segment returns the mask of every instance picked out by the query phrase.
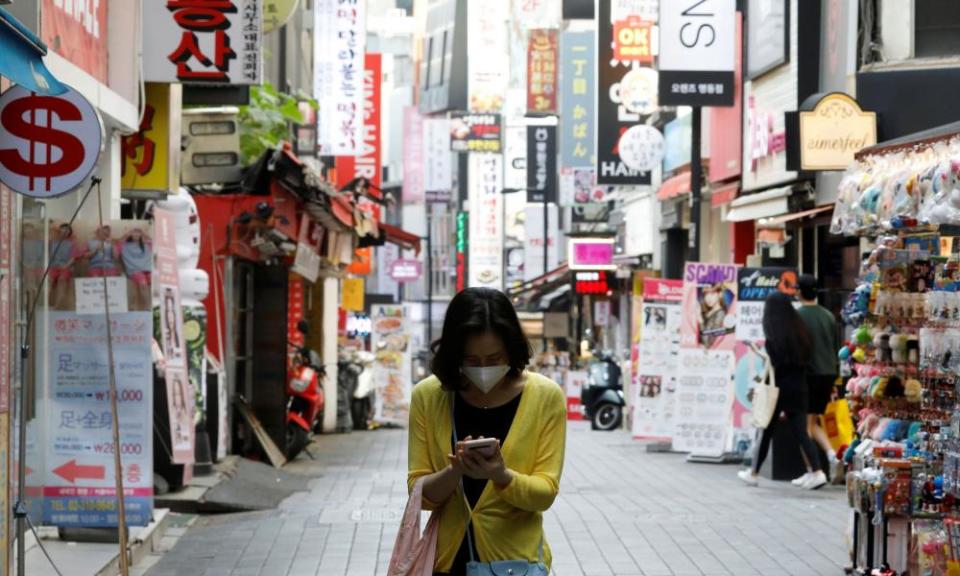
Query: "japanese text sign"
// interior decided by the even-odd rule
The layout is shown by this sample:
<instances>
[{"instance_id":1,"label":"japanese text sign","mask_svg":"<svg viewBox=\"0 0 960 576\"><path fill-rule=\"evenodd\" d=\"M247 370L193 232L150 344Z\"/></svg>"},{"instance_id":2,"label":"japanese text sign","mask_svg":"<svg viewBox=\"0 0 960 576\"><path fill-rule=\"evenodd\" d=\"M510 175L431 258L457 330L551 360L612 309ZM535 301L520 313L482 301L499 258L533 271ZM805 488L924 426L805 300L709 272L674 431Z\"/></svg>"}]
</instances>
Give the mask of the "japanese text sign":
<instances>
[{"instance_id":1,"label":"japanese text sign","mask_svg":"<svg viewBox=\"0 0 960 576\"><path fill-rule=\"evenodd\" d=\"M143 59L145 81L152 82L240 85L260 84L262 74L261 51L261 36L262 8L260 0L153 0L143 3Z\"/></svg>"},{"instance_id":2,"label":"japanese text sign","mask_svg":"<svg viewBox=\"0 0 960 576\"><path fill-rule=\"evenodd\" d=\"M557 79L558 35L557 30L551 29L536 29L529 32L527 72L527 111L534 114L555 114L557 110Z\"/></svg>"},{"instance_id":3,"label":"japanese text sign","mask_svg":"<svg viewBox=\"0 0 960 576\"><path fill-rule=\"evenodd\" d=\"M560 114L563 119L560 126L560 165L565 168L593 166L596 159L594 135L595 127L595 101L596 83L595 79L596 35L595 31L564 31L560 36L561 92L560 103L561 109Z\"/></svg>"},{"instance_id":4,"label":"japanese text sign","mask_svg":"<svg viewBox=\"0 0 960 576\"><path fill-rule=\"evenodd\" d=\"M314 95L321 103L318 133L318 141L321 154L338 156L353 155L360 151L363 139L363 93L364 59L366 43L365 0L315 0L314 5Z\"/></svg>"}]
</instances>

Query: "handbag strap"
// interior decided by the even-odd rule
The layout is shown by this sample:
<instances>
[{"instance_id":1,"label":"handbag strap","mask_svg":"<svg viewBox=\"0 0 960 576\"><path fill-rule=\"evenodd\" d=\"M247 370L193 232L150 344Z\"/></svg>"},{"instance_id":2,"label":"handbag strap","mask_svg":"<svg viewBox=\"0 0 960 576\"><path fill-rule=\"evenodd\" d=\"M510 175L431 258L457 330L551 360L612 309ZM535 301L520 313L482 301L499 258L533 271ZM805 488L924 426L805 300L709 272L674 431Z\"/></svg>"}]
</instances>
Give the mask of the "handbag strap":
<instances>
[{"instance_id":1,"label":"handbag strap","mask_svg":"<svg viewBox=\"0 0 960 576\"><path fill-rule=\"evenodd\" d=\"M468 541L469 556L471 562L475 562L474 547L472 532L472 515L473 511L467 499L462 474L459 481L459 486L463 502L467 512L467 519L466 534ZM450 413L453 448L454 455L456 455L458 440L458 436L455 415L455 404L457 391L451 393ZM542 531L538 547L538 563L544 564L544 537Z\"/></svg>"}]
</instances>

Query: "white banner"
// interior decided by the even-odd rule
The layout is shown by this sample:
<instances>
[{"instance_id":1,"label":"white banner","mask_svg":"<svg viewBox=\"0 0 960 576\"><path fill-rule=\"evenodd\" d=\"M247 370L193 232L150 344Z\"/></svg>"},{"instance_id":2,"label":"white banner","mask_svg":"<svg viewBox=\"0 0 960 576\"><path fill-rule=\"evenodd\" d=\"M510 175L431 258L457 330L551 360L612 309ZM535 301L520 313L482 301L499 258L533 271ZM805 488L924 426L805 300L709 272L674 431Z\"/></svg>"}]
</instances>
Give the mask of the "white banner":
<instances>
[{"instance_id":1,"label":"white banner","mask_svg":"<svg viewBox=\"0 0 960 576\"><path fill-rule=\"evenodd\" d=\"M659 66L660 70L704 72L708 71L733 72L735 67L735 34L736 0L705 0L698 3L672 1L660 3L660 43Z\"/></svg>"},{"instance_id":2,"label":"white banner","mask_svg":"<svg viewBox=\"0 0 960 576\"><path fill-rule=\"evenodd\" d=\"M676 399L679 380L678 376L680 344L681 307L679 301L646 299L642 306L639 353L638 360L639 366L635 388L633 427L633 437L639 439L651 439L668 441L673 438L677 406Z\"/></svg>"},{"instance_id":3,"label":"white banner","mask_svg":"<svg viewBox=\"0 0 960 576\"><path fill-rule=\"evenodd\" d=\"M503 108L509 81L508 14L508 0L468 0L468 23L467 46L468 54L481 55L471 59L468 72L469 111L474 112L500 112Z\"/></svg>"},{"instance_id":4,"label":"white banner","mask_svg":"<svg viewBox=\"0 0 960 576\"><path fill-rule=\"evenodd\" d=\"M549 204L547 226L548 248L547 262L548 270L544 270L544 217L542 204L538 205L528 205L525 209L525 250L524 281L528 282L558 267L558 247L565 244L560 239L557 205Z\"/></svg>"},{"instance_id":5,"label":"white banner","mask_svg":"<svg viewBox=\"0 0 960 576\"><path fill-rule=\"evenodd\" d=\"M153 0L142 3L144 80L148 82L245 85L260 84L262 75L261 41L262 37L262 0L223 0L213 3L168 2Z\"/></svg>"},{"instance_id":6,"label":"white banner","mask_svg":"<svg viewBox=\"0 0 960 576\"><path fill-rule=\"evenodd\" d=\"M318 142L321 155L354 156L360 153L363 140L363 85L366 30L365 15L365 0L316 0L314 4L315 19L314 36L314 95L322 105L319 111Z\"/></svg>"},{"instance_id":7,"label":"white banner","mask_svg":"<svg viewBox=\"0 0 960 576\"><path fill-rule=\"evenodd\" d=\"M527 174L526 170L527 160L527 130L526 125L513 125L507 124L504 133L504 180L505 188L519 190L525 189L527 185Z\"/></svg>"},{"instance_id":8,"label":"white banner","mask_svg":"<svg viewBox=\"0 0 960 576\"><path fill-rule=\"evenodd\" d=\"M441 191L449 193L452 186L452 154L450 150L450 122L448 118L424 118L423 123L423 168L424 172L423 185L424 192L434 192Z\"/></svg>"},{"instance_id":9,"label":"white banner","mask_svg":"<svg viewBox=\"0 0 960 576\"><path fill-rule=\"evenodd\" d=\"M502 290L504 285L503 270L503 198L502 193L503 183L503 163L501 154L470 154L469 159L468 179L469 189L469 283L469 287L488 287Z\"/></svg>"},{"instance_id":10,"label":"white banner","mask_svg":"<svg viewBox=\"0 0 960 576\"><path fill-rule=\"evenodd\" d=\"M733 397L734 351L727 350L681 349L679 354L680 376L677 392L678 411L673 440L673 449L680 452L688 452L704 456L720 456L725 452L732 414Z\"/></svg>"},{"instance_id":11,"label":"white banner","mask_svg":"<svg viewBox=\"0 0 960 576\"><path fill-rule=\"evenodd\" d=\"M560 0L521 0L513 2L514 22L519 22L525 29L550 28L559 28L562 20L562 9Z\"/></svg>"}]
</instances>

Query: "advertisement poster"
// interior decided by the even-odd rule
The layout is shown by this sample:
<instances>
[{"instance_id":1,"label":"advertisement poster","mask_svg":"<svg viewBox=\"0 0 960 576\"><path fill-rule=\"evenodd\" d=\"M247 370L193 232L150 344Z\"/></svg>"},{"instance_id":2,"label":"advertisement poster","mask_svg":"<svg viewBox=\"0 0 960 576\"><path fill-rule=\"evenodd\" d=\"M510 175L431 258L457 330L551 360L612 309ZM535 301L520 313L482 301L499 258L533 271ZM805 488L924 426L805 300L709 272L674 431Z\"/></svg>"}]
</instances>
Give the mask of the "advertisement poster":
<instances>
[{"instance_id":1,"label":"advertisement poster","mask_svg":"<svg viewBox=\"0 0 960 576\"><path fill-rule=\"evenodd\" d=\"M560 125L560 165L565 168L580 167L593 167L596 160L596 152L594 136L595 127L596 89L596 31L562 31L560 38L560 65L561 69L560 82L560 115L564 120Z\"/></svg>"},{"instance_id":2,"label":"advertisement poster","mask_svg":"<svg viewBox=\"0 0 960 576\"><path fill-rule=\"evenodd\" d=\"M597 183L613 185L647 185L651 183L651 173L631 169L622 160L619 153L619 142L624 131L641 122L643 118L641 114L628 110L621 97L621 86L628 73L640 64L636 62L619 62L614 57L614 46L613 27L610 2L599 2L597 45L597 137Z\"/></svg>"},{"instance_id":3,"label":"advertisement poster","mask_svg":"<svg viewBox=\"0 0 960 576\"><path fill-rule=\"evenodd\" d=\"M48 355L50 366L49 415L47 433L43 523L63 527L112 527L117 525L117 510L109 387L109 361L106 343L107 325L104 317L80 316L71 312L50 312ZM153 331L152 314L148 311L119 314L112 317L112 335L119 410L119 428L127 523L133 526L146 526L151 519L153 496L153 455L152 364L151 347Z\"/></svg>"},{"instance_id":4,"label":"advertisement poster","mask_svg":"<svg viewBox=\"0 0 960 576\"><path fill-rule=\"evenodd\" d=\"M325 104L319 111L318 142L320 154L338 156L353 155L360 152L364 134L363 121L363 82L364 56L366 48L366 22L365 18L366 2L362 0L315 0L314 5L314 97Z\"/></svg>"},{"instance_id":5,"label":"advertisement poster","mask_svg":"<svg viewBox=\"0 0 960 576\"><path fill-rule=\"evenodd\" d=\"M323 227L304 213L301 220L294 262L291 270L312 283L316 282L319 276L321 261L320 251L323 243L325 232Z\"/></svg>"},{"instance_id":6,"label":"advertisement poster","mask_svg":"<svg viewBox=\"0 0 960 576\"><path fill-rule=\"evenodd\" d=\"M188 373L187 346L184 334L184 321L179 282L176 229L176 216L170 211L158 207L153 210L157 243L156 256L156 289L159 299L158 321L160 341L165 360L165 378L171 438L170 445L174 464L188 464L194 461L193 397L195 393Z\"/></svg>"},{"instance_id":7,"label":"advertisement poster","mask_svg":"<svg viewBox=\"0 0 960 576\"><path fill-rule=\"evenodd\" d=\"M500 153L502 149L502 116L498 113L491 113L479 114L459 112L451 112L449 119L449 130L450 150L457 152L481 152Z\"/></svg>"},{"instance_id":8,"label":"advertisement poster","mask_svg":"<svg viewBox=\"0 0 960 576\"><path fill-rule=\"evenodd\" d=\"M498 112L503 109L505 95L509 84L508 32L509 0L484 0L482 1L471 1L467 3L467 50L469 54L484 56L472 59L468 68L468 78L469 110L473 112Z\"/></svg>"},{"instance_id":9,"label":"advertisement poster","mask_svg":"<svg viewBox=\"0 0 960 576\"><path fill-rule=\"evenodd\" d=\"M501 154L477 154L469 156L469 172L468 176L470 213L469 224L469 241L468 262L469 286L502 289L504 284L503 271L503 254L502 181L503 171Z\"/></svg>"},{"instance_id":10,"label":"advertisement poster","mask_svg":"<svg viewBox=\"0 0 960 576\"><path fill-rule=\"evenodd\" d=\"M568 370L564 377L564 386L567 403L567 420L572 421L581 421L584 419L581 407L582 390L588 379L588 374L586 371Z\"/></svg>"},{"instance_id":11,"label":"advertisement poster","mask_svg":"<svg viewBox=\"0 0 960 576\"><path fill-rule=\"evenodd\" d=\"M643 300L640 317L640 336L635 389L632 437L639 439L669 441L674 435L674 423L677 412L676 400L679 381L679 370L681 307L683 291L683 282L679 280L659 279L645 279Z\"/></svg>"},{"instance_id":12,"label":"advertisement poster","mask_svg":"<svg viewBox=\"0 0 960 576\"><path fill-rule=\"evenodd\" d=\"M262 72L261 40L262 0L222 0L214 3L178 2L143 2L143 73L146 82L239 85L260 84ZM331 0L327 4L336 4Z\"/></svg>"},{"instance_id":13,"label":"advertisement poster","mask_svg":"<svg viewBox=\"0 0 960 576\"><path fill-rule=\"evenodd\" d=\"M408 421L412 387L410 336L408 332L408 323L403 306L385 305L375 305L371 312L372 327L371 346L376 352L373 370L373 378L377 385L375 413L375 420L379 422L406 425Z\"/></svg>"},{"instance_id":14,"label":"advertisement poster","mask_svg":"<svg viewBox=\"0 0 960 576\"><path fill-rule=\"evenodd\" d=\"M424 180L424 137L423 124L424 120L416 106L404 107L403 124L404 145L403 150L403 172L402 199L404 204L415 204L423 202Z\"/></svg>"},{"instance_id":15,"label":"advertisement poster","mask_svg":"<svg viewBox=\"0 0 960 576\"><path fill-rule=\"evenodd\" d=\"M64 0L43 0L40 12L42 37L49 49L56 52L91 75L103 84L108 84L108 0L64 2Z\"/></svg>"},{"instance_id":16,"label":"advertisement poster","mask_svg":"<svg viewBox=\"0 0 960 576\"><path fill-rule=\"evenodd\" d=\"M529 39L527 59L527 111L532 114L557 114L557 102L558 72L557 68L558 50L558 32L554 29L534 29L529 31Z\"/></svg>"},{"instance_id":17,"label":"advertisement poster","mask_svg":"<svg viewBox=\"0 0 960 576\"><path fill-rule=\"evenodd\" d=\"M527 126L527 157L526 164L527 180L527 203L557 202L557 191L558 187L557 176L557 126Z\"/></svg>"},{"instance_id":18,"label":"advertisement poster","mask_svg":"<svg viewBox=\"0 0 960 576\"><path fill-rule=\"evenodd\" d=\"M683 280L679 382L677 394L677 418L673 440L675 450L708 457L719 457L729 448L733 394L734 350L736 342L737 286L737 266L727 264L687 263Z\"/></svg>"},{"instance_id":19,"label":"advertisement poster","mask_svg":"<svg viewBox=\"0 0 960 576\"><path fill-rule=\"evenodd\" d=\"M798 288L798 275L796 269L766 267L762 268L742 268L738 270L738 296L734 378L735 382L735 392L732 412L733 448L738 453L747 453L752 445L755 434L750 422L752 407L748 397L750 390L762 379L765 372L765 360L762 355L764 335L762 325L764 302L771 293L779 291L793 296Z\"/></svg>"}]
</instances>

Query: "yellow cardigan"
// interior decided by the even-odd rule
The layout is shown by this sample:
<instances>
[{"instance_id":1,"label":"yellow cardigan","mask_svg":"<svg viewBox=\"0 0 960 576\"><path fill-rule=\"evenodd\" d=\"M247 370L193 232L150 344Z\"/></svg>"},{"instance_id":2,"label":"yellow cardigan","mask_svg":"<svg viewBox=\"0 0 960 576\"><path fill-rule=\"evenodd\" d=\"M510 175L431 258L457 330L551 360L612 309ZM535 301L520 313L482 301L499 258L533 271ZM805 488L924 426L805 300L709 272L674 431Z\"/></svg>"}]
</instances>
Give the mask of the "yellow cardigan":
<instances>
[{"instance_id":1,"label":"yellow cardigan","mask_svg":"<svg viewBox=\"0 0 960 576\"><path fill-rule=\"evenodd\" d=\"M476 546L480 561L521 560L536 561L542 534L542 513L551 507L558 492L564 458L566 427L566 401L564 392L556 383L541 375L525 372L526 383L513 423L502 447L505 463L515 474L511 484L500 490L489 481L472 514ZM448 465L452 434L450 414L451 393L442 389L439 380L432 376L413 387L409 432L408 490L418 478L440 471ZM459 488L440 509L440 522L435 569L439 572L449 571L464 537L467 520L465 498ZM545 563L551 565L550 549L544 543ZM433 510L439 506L424 499L424 507Z\"/></svg>"}]
</instances>

